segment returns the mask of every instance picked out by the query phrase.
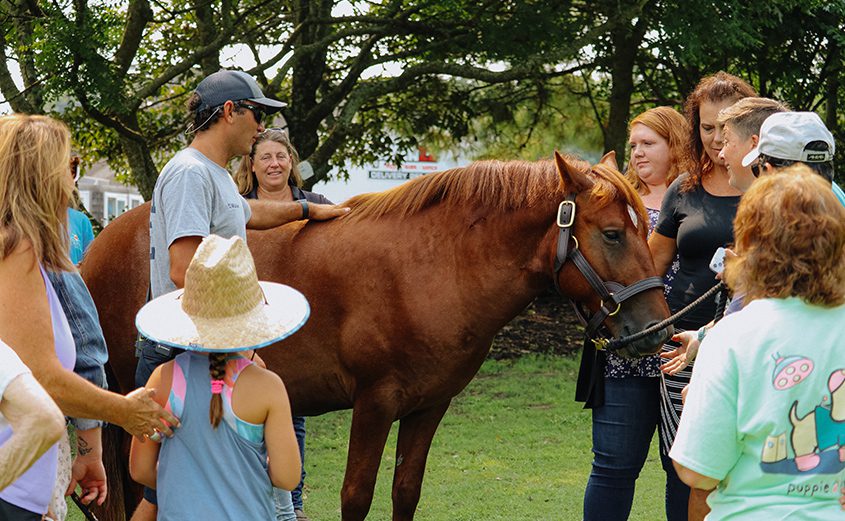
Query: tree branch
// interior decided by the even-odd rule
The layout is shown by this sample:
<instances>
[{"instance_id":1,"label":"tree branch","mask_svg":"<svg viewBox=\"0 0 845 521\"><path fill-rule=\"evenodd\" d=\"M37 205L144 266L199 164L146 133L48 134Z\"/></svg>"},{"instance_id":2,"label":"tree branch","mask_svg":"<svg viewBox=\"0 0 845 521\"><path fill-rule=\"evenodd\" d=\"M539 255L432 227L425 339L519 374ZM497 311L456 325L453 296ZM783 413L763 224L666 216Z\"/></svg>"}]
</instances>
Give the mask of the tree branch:
<instances>
[{"instance_id":1,"label":"tree branch","mask_svg":"<svg viewBox=\"0 0 845 521\"><path fill-rule=\"evenodd\" d=\"M130 0L127 12L127 18L123 34L120 45L115 54L115 63L117 67L117 74L123 76L127 73L138 51L146 25L153 19L153 13L147 0Z\"/></svg>"}]
</instances>

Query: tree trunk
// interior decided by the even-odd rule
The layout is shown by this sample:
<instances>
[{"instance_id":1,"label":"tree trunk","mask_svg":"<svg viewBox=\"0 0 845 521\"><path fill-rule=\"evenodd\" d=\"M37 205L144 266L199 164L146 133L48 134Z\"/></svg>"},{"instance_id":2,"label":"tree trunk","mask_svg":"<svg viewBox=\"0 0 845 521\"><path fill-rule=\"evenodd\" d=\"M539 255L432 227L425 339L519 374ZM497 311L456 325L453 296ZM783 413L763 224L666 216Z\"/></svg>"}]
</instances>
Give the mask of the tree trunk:
<instances>
[{"instance_id":1,"label":"tree trunk","mask_svg":"<svg viewBox=\"0 0 845 521\"><path fill-rule=\"evenodd\" d=\"M609 101L610 111L606 131L604 135L604 152L614 150L621 167L625 157L627 137L627 128L630 112L631 99L634 89L633 72L638 50L644 35L646 23L642 12L640 12L636 24L632 25L630 21L622 22L613 32L611 36L613 49L610 65L612 85Z\"/></svg>"},{"instance_id":2,"label":"tree trunk","mask_svg":"<svg viewBox=\"0 0 845 521\"><path fill-rule=\"evenodd\" d=\"M152 157L148 144L143 140L135 140L121 135L120 140L122 148L127 158L131 176L136 186L145 200L150 200L158 177L158 171Z\"/></svg>"},{"instance_id":3,"label":"tree trunk","mask_svg":"<svg viewBox=\"0 0 845 521\"><path fill-rule=\"evenodd\" d=\"M290 130L291 141L302 159L307 159L319 146L319 121L309 115L318 103L318 93L323 81L327 60L325 47L318 50L311 51L299 57L292 71L291 99L289 107L285 110ZM294 11L297 17L296 24L304 26L294 48L314 43L327 35L328 25L308 22L309 18L314 19L327 18L331 16L332 1L323 0L297 0L297 7Z\"/></svg>"}]
</instances>

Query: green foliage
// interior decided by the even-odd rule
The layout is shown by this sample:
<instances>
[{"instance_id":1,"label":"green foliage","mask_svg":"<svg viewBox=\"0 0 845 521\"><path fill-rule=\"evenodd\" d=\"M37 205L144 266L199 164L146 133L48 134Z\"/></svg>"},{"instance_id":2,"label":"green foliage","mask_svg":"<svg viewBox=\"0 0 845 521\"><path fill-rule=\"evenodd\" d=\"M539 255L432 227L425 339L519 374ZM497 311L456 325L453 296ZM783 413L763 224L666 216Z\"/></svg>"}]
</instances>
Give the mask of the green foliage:
<instances>
[{"instance_id":1,"label":"green foliage","mask_svg":"<svg viewBox=\"0 0 845 521\"><path fill-rule=\"evenodd\" d=\"M162 163L186 143L184 102L203 76L218 69L236 45L245 57L235 64L258 77L267 94L290 102L283 113L301 157L310 161L319 180L348 160L357 165L402 155L422 142L432 149L463 148L484 157L546 157L553 148L576 149L596 156L603 149L623 150L629 114L659 104L678 105L703 75L724 69L748 79L764 95L780 97L797 109L821 111L836 136L842 138L839 104L845 93L842 82L845 0L783 0L759 3L722 3L711 0L584 0L478 2L471 0L387 0L383 2L323 0L278 3L265 0L232 2L196 0L115 0L35 2L0 1L0 15L5 31L0 50L20 64L26 89L17 89L6 66L0 66L0 90L15 110L52 113L68 121L81 153L91 159L103 159L148 196Z\"/></svg>"}]
</instances>

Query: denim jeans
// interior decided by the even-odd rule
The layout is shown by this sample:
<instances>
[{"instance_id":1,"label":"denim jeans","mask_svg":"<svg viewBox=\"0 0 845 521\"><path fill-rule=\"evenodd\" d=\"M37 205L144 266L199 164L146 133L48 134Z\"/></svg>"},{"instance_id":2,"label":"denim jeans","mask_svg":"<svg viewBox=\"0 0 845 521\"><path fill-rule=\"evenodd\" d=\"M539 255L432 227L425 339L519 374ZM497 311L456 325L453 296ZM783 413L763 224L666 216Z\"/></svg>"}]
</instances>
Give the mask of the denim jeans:
<instances>
[{"instance_id":1,"label":"denim jeans","mask_svg":"<svg viewBox=\"0 0 845 521\"><path fill-rule=\"evenodd\" d=\"M273 489L275 512L275 521L295 521L296 518L290 492L286 490L273 487Z\"/></svg>"},{"instance_id":2,"label":"denim jeans","mask_svg":"<svg viewBox=\"0 0 845 521\"><path fill-rule=\"evenodd\" d=\"M667 477L665 495L665 501L666 517L667 521L688 521L688 513L690 488L680 480L670 457L661 451L661 462Z\"/></svg>"},{"instance_id":3,"label":"denim jeans","mask_svg":"<svg viewBox=\"0 0 845 521\"><path fill-rule=\"evenodd\" d=\"M301 478L299 483L295 489L291 493L293 505L295 509L303 510L302 491L306 475L305 466L305 447L306 425L306 419L302 416L293 416L293 425L300 453L301 469Z\"/></svg>"},{"instance_id":4,"label":"denim jeans","mask_svg":"<svg viewBox=\"0 0 845 521\"><path fill-rule=\"evenodd\" d=\"M584 498L584 521L624 521L628 519L632 505L636 480L648 455L652 439L659 421L659 378L639 377L605 378L605 404L592 410L593 463Z\"/></svg>"},{"instance_id":5,"label":"denim jeans","mask_svg":"<svg viewBox=\"0 0 845 521\"><path fill-rule=\"evenodd\" d=\"M48 272L48 277L56 293L69 324L76 348L76 360L74 372L101 388L108 388L104 367L108 359L108 352L95 304L83 280L77 271L72 272ZM89 419L71 418L71 422L78 430L86 430L101 427L104 422Z\"/></svg>"}]
</instances>

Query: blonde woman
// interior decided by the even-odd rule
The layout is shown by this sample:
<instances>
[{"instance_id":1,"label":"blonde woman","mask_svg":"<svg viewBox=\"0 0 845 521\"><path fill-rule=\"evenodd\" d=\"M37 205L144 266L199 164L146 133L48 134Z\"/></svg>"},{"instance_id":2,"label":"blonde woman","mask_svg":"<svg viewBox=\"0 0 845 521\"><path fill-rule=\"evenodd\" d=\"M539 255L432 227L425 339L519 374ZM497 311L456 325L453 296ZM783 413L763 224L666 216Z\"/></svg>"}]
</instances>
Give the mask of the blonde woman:
<instances>
[{"instance_id":1,"label":"blonde woman","mask_svg":"<svg viewBox=\"0 0 845 521\"><path fill-rule=\"evenodd\" d=\"M774 519L836 519L842 516L838 499L845 479L845 451L842 434L845 423L845 339L840 332L845 319L845 210L830 190L830 183L802 164L758 179L743 196L734 223L737 257L728 259L724 278L733 290L745 295L746 307L720 321L704 339L688 393L677 436L670 453L681 479L694 489L715 490L707 499L712 510L707 519L769 520Z\"/></svg>"},{"instance_id":2,"label":"blonde woman","mask_svg":"<svg viewBox=\"0 0 845 521\"><path fill-rule=\"evenodd\" d=\"M299 156L284 130L270 128L260 133L253 143L250 154L243 157L239 168L234 177L239 193L248 199L259 199L285 201L295 201L306 200L314 203L333 204L323 195L304 190L299 165Z\"/></svg>"},{"instance_id":3,"label":"blonde woman","mask_svg":"<svg viewBox=\"0 0 845 521\"><path fill-rule=\"evenodd\" d=\"M157 429L172 433L161 421L179 424L177 419L152 400L151 391L141 389L126 396L105 391L74 374L75 348L68 324L56 294L47 277L47 271L74 271L68 252L67 209L73 187L68 172L70 137L66 125L48 117L15 114L0 118L0 214L0 310L0 336L16 353L66 416L100 419L120 425L135 436L152 435ZM15 519L40 519L47 511L56 478L58 449L55 444L21 477L0 493L0 505L16 510ZM105 480L90 481L85 494L103 503L107 490ZM0 429L0 445L11 437L11 428Z\"/></svg>"},{"instance_id":4,"label":"blonde woman","mask_svg":"<svg viewBox=\"0 0 845 521\"><path fill-rule=\"evenodd\" d=\"M298 153L283 130L271 128L260 133L253 143L250 154L243 157L239 168L234 177L239 193L246 199L274 200L283 202L298 201L307 207L307 203L334 204L321 194L303 190ZM293 423L302 462L300 483L291 491L291 502L296 520L308 521L304 511L302 490L306 473L304 465L305 455L306 421L305 416L293 416ZM278 512L277 519L285 519L287 504L286 492L276 489Z\"/></svg>"}]
</instances>

